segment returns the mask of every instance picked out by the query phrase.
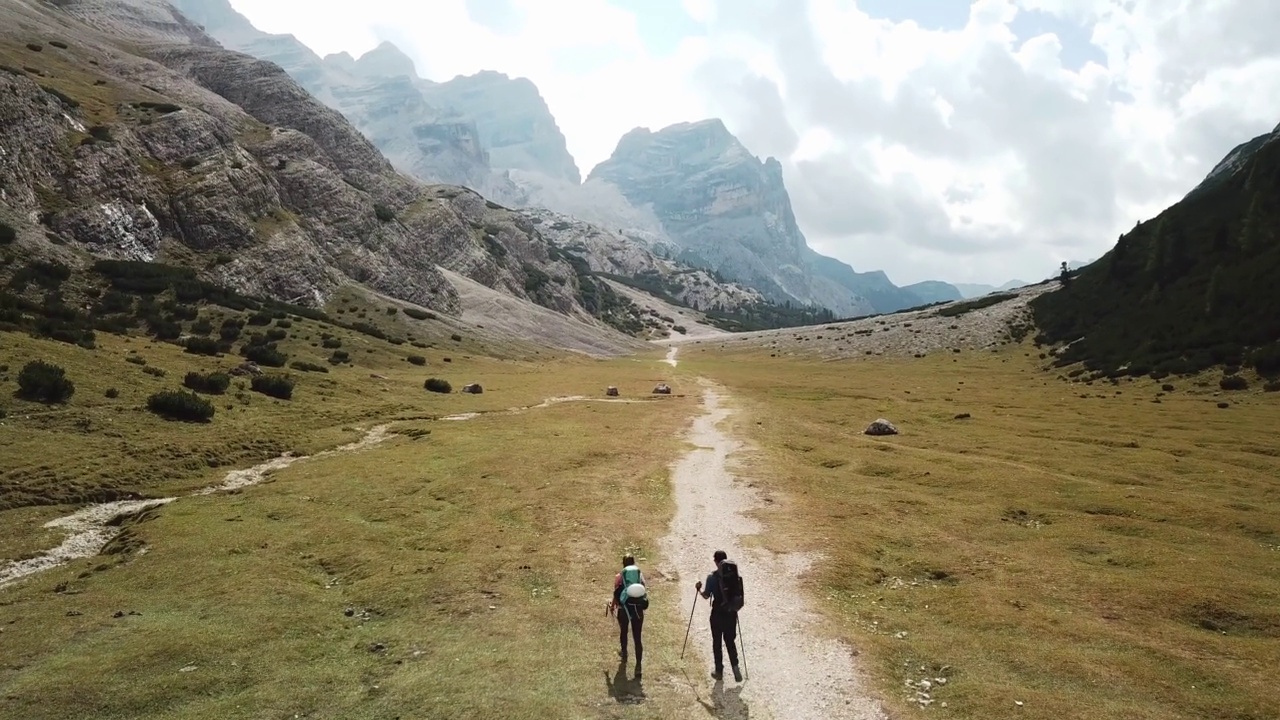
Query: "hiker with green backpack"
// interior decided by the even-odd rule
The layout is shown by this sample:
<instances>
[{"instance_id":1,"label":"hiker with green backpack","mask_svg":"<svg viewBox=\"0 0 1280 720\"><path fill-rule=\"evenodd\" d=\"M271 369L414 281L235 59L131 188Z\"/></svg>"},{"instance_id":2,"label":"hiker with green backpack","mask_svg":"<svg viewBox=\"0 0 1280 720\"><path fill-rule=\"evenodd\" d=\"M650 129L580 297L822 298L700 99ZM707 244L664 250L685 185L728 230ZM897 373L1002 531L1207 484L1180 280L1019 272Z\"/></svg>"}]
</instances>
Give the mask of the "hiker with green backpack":
<instances>
[{"instance_id":1,"label":"hiker with green backpack","mask_svg":"<svg viewBox=\"0 0 1280 720\"><path fill-rule=\"evenodd\" d=\"M620 661L626 663L629 625L634 642L636 662L634 680L641 681L643 652L642 635L644 613L649 604L647 585L641 571L635 562L634 556L628 554L623 559L623 568L615 577L611 601L608 611L617 615L620 631Z\"/></svg>"},{"instance_id":2,"label":"hiker with green backpack","mask_svg":"<svg viewBox=\"0 0 1280 720\"><path fill-rule=\"evenodd\" d=\"M741 682L743 678L739 668L736 640L738 625L738 611L743 607L744 601L743 583L736 563L728 559L724 550L716 550L712 556L717 568L706 577L705 592L703 582L699 581L695 586L701 597L712 600L710 619L713 643L713 656L715 668L711 676L719 681L723 676L723 664L722 641L728 654L735 681Z\"/></svg>"}]
</instances>

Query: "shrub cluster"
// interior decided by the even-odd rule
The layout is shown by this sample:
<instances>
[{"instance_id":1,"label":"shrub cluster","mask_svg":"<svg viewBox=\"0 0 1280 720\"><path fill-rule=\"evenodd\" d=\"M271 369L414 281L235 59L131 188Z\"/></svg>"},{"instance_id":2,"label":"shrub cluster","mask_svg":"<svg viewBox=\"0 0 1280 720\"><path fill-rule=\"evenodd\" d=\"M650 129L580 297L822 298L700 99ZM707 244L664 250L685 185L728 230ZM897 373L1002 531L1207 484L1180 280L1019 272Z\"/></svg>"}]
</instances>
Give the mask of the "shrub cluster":
<instances>
[{"instance_id":1,"label":"shrub cluster","mask_svg":"<svg viewBox=\"0 0 1280 720\"><path fill-rule=\"evenodd\" d=\"M251 384L251 390L272 397L287 400L291 399L292 393L295 383L290 377L279 375L261 375L252 377Z\"/></svg>"},{"instance_id":2,"label":"shrub cluster","mask_svg":"<svg viewBox=\"0 0 1280 720\"><path fill-rule=\"evenodd\" d=\"M410 363L414 365L421 366L425 365L427 361L425 357L420 355L410 355L405 359Z\"/></svg>"},{"instance_id":3,"label":"shrub cluster","mask_svg":"<svg viewBox=\"0 0 1280 720\"><path fill-rule=\"evenodd\" d=\"M185 376L183 382L184 386L194 391L218 395L224 394L229 387L231 379L227 373L217 373L203 374L196 372L188 372Z\"/></svg>"},{"instance_id":4,"label":"shrub cluster","mask_svg":"<svg viewBox=\"0 0 1280 720\"><path fill-rule=\"evenodd\" d=\"M193 336L186 339L183 344L186 353L212 356L216 356L220 350L219 341L209 337Z\"/></svg>"},{"instance_id":5,"label":"shrub cluster","mask_svg":"<svg viewBox=\"0 0 1280 720\"><path fill-rule=\"evenodd\" d=\"M328 373L329 369L325 366L310 362L298 360L290 363L289 367L304 372L313 372Z\"/></svg>"},{"instance_id":6,"label":"shrub cluster","mask_svg":"<svg viewBox=\"0 0 1280 720\"><path fill-rule=\"evenodd\" d=\"M215 408L211 402L191 392L176 390L164 390L150 396L147 401L147 409L157 415L171 419L192 422L207 422L215 415Z\"/></svg>"},{"instance_id":7,"label":"shrub cluster","mask_svg":"<svg viewBox=\"0 0 1280 720\"><path fill-rule=\"evenodd\" d=\"M40 360L33 360L25 364L17 378L19 387L18 396L24 399L47 403L64 403L74 394L75 388L74 383L65 376L65 370L59 366Z\"/></svg>"},{"instance_id":8,"label":"shrub cluster","mask_svg":"<svg viewBox=\"0 0 1280 720\"><path fill-rule=\"evenodd\" d=\"M430 378L425 381L424 386L425 390L432 392L447 394L452 392L451 384L446 380L435 378Z\"/></svg>"}]
</instances>

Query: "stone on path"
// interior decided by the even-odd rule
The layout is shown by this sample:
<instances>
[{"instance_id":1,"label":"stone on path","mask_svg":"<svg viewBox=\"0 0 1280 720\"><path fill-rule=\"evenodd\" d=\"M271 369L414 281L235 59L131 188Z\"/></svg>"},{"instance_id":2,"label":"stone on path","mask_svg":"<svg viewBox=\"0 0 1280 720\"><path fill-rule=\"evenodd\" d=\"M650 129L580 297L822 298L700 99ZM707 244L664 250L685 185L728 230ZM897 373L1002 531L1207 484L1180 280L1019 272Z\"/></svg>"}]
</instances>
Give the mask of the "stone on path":
<instances>
[{"instance_id":1,"label":"stone on path","mask_svg":"<svg viewBox=\"0 0 1280 720\"><path fill-rule=\"evenodd\" d=\"M895 426L886 419L880 418L871 423L866 429L864 433L868 435L877 436L896 435L899 431Z\"/></svg>"}]
</instances>

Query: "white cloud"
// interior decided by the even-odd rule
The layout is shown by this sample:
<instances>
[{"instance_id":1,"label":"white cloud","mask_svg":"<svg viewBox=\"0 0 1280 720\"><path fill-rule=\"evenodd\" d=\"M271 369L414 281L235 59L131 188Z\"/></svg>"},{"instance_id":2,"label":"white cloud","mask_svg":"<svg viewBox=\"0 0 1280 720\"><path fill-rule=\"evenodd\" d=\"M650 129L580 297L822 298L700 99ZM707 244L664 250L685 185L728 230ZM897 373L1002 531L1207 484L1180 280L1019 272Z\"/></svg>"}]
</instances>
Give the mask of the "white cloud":
<instances>
[{"instance_id":1,"label":"white cloud","mask_svg":"<svg viewBox=\"0 0 1280 720\"><path fill-rule=\"evenodd\" d=\"M757 154L779 153L798 218L812 245L863 270L884 269L900 284L929 278L996 283L1044 277L1060 260L1099 256L1137 220L1151 216L1192 188L1229 149L1280 122L1280 4L1248 0L1174 0L1122 3L1115 0L975 0L964 28L936 30L869 17L851 0L681 0L680 4L702 31L662 57L649 52L634 7L597 0L508 0L511 21L499 31L473 21L464 0L231 0L262 30L293 33L318 52L364 52L386 37L403 46L426 76L439 80L488 68L532 79L548 102L584 174L610 154L620 135L636 126L658 127L717 114ZM1065 40L1050 33L1020 40L1009 27L1019 12L1042 11L1085 27L1106 60L1074 69L1063 64Z\"/></svg>"}]
</instances>

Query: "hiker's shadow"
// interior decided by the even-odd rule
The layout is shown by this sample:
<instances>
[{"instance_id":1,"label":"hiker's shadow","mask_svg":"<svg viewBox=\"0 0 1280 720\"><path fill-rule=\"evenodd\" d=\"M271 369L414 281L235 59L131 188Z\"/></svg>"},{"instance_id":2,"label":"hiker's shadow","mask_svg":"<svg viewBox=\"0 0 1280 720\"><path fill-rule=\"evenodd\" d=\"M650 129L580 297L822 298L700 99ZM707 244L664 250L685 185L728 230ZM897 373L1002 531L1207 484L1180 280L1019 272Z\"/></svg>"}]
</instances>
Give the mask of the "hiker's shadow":
<instances>
[{"instance_id":1,"label":"hiker's shadow","mask_svg":"<svg viewBox=\"0 0 1280 720\"><path fill-rule=\"evenodd\" d=\"M624 704L637 704L643 702L645 697L641 682L627 678L627 666L626 662L620 662L612 678L608 672L604 672L605 681L610 696L614 698L616 702Z\"/></svg>"},{"instance_id":2,"label":"hiker's shadow","mask_svg":"<svg viewBox=\"0 0 1280 720\"><path fill-rule=\"evenodd\" d=\"M717 680L712 688L711 703L699 697L698 701L711 716L725 720L749 720L750 716L749 706L741 697L743 686L739 685L726 689L722 680Z\"/></svg>"}]
</instances>

